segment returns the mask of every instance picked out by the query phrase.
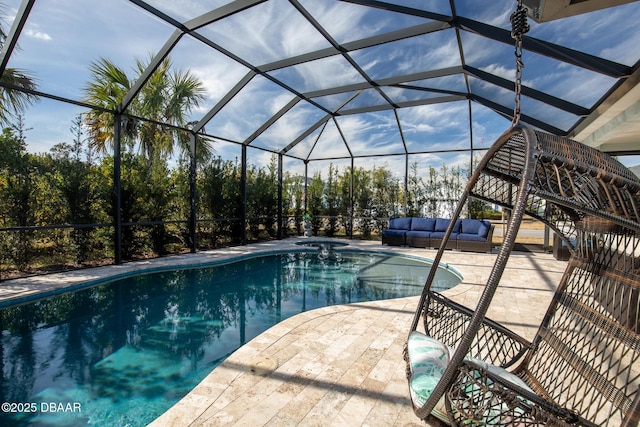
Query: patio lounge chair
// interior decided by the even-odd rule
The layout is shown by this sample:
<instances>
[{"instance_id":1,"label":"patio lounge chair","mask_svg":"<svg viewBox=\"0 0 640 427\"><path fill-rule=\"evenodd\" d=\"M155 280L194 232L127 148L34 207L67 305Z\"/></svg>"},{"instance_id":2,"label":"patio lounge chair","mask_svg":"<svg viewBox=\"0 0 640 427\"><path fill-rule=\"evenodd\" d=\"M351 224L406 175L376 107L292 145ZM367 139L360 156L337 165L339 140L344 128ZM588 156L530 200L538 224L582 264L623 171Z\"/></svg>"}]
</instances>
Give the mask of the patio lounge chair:
<instances>
[{"instance_id":1,"label":"patio lounge chair","mask_svg":"<svg viewBox=\"0 0 640 427\"><path fill-rule=\"evenodd\" d=\"M454 425L537 426L541 425L636 426L640 418L640 297L640 180L623 166L605 154L576 142L517 125L501 136L490 149L471 178L454 217L458 218L469 195L512 210L506 233L485 288L474 310L466 308L429 289L448 237L439 250L416 311L405 349L410 393L416 415L423 420L433 412ZM548 224L564 242L571 254L564 274L537 333L531 342L485 317L513 247L516 235L524 213Z\"/></svg>"}]
</instances>

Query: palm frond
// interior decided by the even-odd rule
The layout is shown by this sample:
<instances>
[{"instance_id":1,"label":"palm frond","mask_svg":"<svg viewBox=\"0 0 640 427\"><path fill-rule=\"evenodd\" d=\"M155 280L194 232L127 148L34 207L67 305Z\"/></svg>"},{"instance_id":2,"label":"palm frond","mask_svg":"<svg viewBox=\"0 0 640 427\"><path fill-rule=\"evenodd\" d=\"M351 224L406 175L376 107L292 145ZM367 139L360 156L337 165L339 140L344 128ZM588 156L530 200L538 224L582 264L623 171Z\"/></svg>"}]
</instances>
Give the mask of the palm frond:
<instances>
[{"instance_id":1,"label":"palm frond","mask_svg":"<svg viewBox=\"0 0 640 427\"><path fill-rule=\"evenodd\" d=\"M24 112L28 106L32 105L38 100L38 96L30 92L36 90L37 86L35 78L29 75L27 71L13 68L6 68L4 72L0 78L0 82L8 86L0 86L0 124L5 125L10 124L13 119Z\"/></svg>"}]
</instances>

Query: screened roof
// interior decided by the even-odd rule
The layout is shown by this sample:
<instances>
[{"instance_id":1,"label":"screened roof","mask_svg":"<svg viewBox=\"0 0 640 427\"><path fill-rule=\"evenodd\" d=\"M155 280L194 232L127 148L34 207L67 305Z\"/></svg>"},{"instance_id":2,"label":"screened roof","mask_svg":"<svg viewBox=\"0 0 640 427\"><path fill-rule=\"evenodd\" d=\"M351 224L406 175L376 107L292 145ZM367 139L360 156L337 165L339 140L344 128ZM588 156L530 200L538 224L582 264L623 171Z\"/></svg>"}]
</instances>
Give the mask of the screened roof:
<instances>
[{"instance_id":1,"label":"screened roof","mask_svg":"<svg viewBox=\"0 0 640 427\"><path fill-rule=\"evenodd\" d=\"M206 99L189 114L193 129L223 143L241 144L303 160L312 160L478 150L488 147L510 124L514 103L515 57L509 17L515 8L515 0L405 0L385 1L363 0L216 0L188 1L164 0L62 0L30 1L4 0L6 29L13 25L18 47L11 51L5 43L6 66L31 71L44 98L26 114L27 125L40 151L67 138L70 118L88 108L82 92L91 78L89 65L102 57L132 71L140 58L151 64L148 73L168 55L176 69L190 70L206 86ZM636 85L640 53L640 29L636 19L640 14L640 1L539 24L530 19L531 31L524 37L522 121L559 135L576 135L603 117L603 110L618 102ZM121 105L122 113L146 81L144 73ZM640 149L636 132L626 149ZM636 112L631 121L640 121Z\"/></svg>"}]
</instances>

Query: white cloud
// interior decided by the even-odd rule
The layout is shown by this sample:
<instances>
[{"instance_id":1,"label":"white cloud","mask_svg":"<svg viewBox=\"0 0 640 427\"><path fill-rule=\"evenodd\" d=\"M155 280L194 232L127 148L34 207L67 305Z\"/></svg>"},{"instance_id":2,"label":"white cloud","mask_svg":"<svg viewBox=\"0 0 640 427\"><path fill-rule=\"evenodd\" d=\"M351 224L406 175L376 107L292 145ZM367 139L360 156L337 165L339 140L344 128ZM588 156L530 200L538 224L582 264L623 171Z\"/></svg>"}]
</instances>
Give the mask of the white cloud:
<instances>
[{"instance_id":1,"label":"white cloud","mask_svg":"<svg viewBox=\"0 0 640 427\"><path fill-rule=\"evenodd\" d=\"M338 122L343 135L344 135L348 145L354 155L388 154L399 154L404 152L404 150L396 121L391 112L382 112L378 113L373 113L339 117Z\"/></svg>"},{"instance_id":2,"label":"white cloud","mask_svg":"<svg viewBox=\"0 0 640 427\"><path fill-rule=\"evenodd\" d=\"M210 0L204 1L182 0L148 0L147 3L172 16L180 20L185 21L199 16L205 13L215 9L228 3L228 0Z\"/></svg>"},{"instance_id":3,"label":"white cloud","mask_svg":"<svg viewBox=\"0 0 640 427\"><path fill-rule=\"evenodd\" d=\"M421 65L426 69L434 69L450 67L461 63L458 51L458 44L454 32L451 30L438 33L439 38L433 38L434 34L429 35L429 43L424 43L419 49L424 51ZM427 68L426 64L429 64ZM409 70L415 72L415 70Z\"/></svg>"},{"instance_id":4,"label":"white cloud","mask_svg":"<svg viewBox=\"0 0 640 427\"><path fill-rule=\"evenodd\" d=\"M476 9L471 11L473 19L498 27L505 28L510 28L510 16L516 8L516 2L512 0L492 0L489 7L489 2L469 2L469 4L464 6L466 8ZM458 13L462 13L459 10Z\"/></svg>"},{"instance_id":5,"label":"white cloud","mask_svg":"<svg viewBox=\"0 0 640 427\"><path fill-rule=\"evenodd\" d=\"M502 65L498 64L492 64L483 68L483 70L490 73L503 78L511 80L514 80L516 72L515 67L511 68L508 68Z\"/></svg>"},{"instance_id":6,"label":"white cloud","mask_svg":"<svg viewBox=\"0 0 640 427\"><path fill-rule=\"evenodd\" d=\"M371 30L364 18L369 9L353 4L338 2L329 2L314 0L306 0L302 3L326 29L332 36L332 37L340 42L347 40L356 40L367 36Z\"/></svg>"},{"instance_id":7,"label":"white cloud","mask_svg":"<svg viewBox=\"0 0 640 427\"><path fill-rule=\"evenodd\" d=\"M32 28L28 28L30 29L26 29L24 34L29 37L46 41L51 41L52 37L48 34L44 32L35 30Z\"/></svg>"},{"instance_id":8,"label":"white cloud","mask_svg":"<svg viewBox=\"0 0 640 427\"><path fill-rule=\"evenodd\" d=\"M640 35L636 20L630 17L636 17L640 11L640 3L636 2L631 3L552 21L532 26L531 35L558 44L633 66L637 58L637 47L640 42Z\"/></svg>"},{"instance_id":9,"label":"white cloud","mask_svg":"<svg viewBox=\"0 0 640 427\"><path fill-rule=\"evenodd\" d=\"M316 50L329 46L328 42L288 2L281 0L271 0L203 28L203 34L210 36L212 40L239 56L258 65Z\"/></svg>"},{"instance_id":10,"label":"white cloud","mask_svg":"<svg viewBox=\"0 0 640 427\"><path fill-rule=\"evenodd\" d=\"M339 86L364 81L360 74L341 56L332 57L301 64L292 68L299 78L303 80L301 91L310 91L328 88L334 86Z\"/></svg>"},{"instance_id":11,"label":"white cloud","mask_svg":"<svg viewBox=\"0 0 640 427\"><path fill-rule=\"evenodd\" d=\"M288 153L293 156L301 158L306 158L311 150L321 130L316 130L293 147Z\"/></svg>"},{"instance_id":12,"label":"white cloud","mask_svg":"<svg viewBox=\"0 0 640 427\"><path fill-rule=\"evenodd\" d=\"M290 92L283 91L280 95L276 95L275 97L270 98L267 100L268 110L271 115L275 114L281 110L288 102L292 100L294 96Z\"/></svg>"},{"instance_id":13,"label":"white cloud","mask_svg":"<svg viewBox=\"0 0 640 427\"><path fill-rule=\"evenodd\" d=\"M207 94L208 99L212 102L217 102L246 74L247 69L234 62L218 62L190 69L190 72L201 81Z\"/></svg>"},{"instance_id":14,"label":"white cloud","mask_svg":"<svg viewBox=\"0 0 640 427\"><path fill-rule=\"evenodd\" d=\"M349 156L349 153L341 136L333 121L330 121L324 129L320 137L311 154L310 158L329 158Z\"/></svg>"},{"instance_id":15,"label":"white cloud","mask_svg":"<svg viewBox=\"0 0 640 427\"><path fill-rule=\"evenodd\" d=\"M283 148L295 139L309 127L309 118L310 109L303 106L300 109L295 107L274 123L259 139L265 141L264 143L279 149Z\"/></svg>"},{"instance_id":16,"label":"white cloud","mask_svg":"<svg viewBox=\"0 0 640 427\"><path fill-rule=\"evenodd\" d=\"M409 108L401 110L401 115L400 115L403 132L440 132L446 129L458 128L463 125L463 121L468 119L468 108L465 103L446 103L448 104L427 105Z\"/></svg>"},{"instance_id":17,"label":"white cloud","mask_svg":"<svg viewBox=\"0 0 640 427\"><path fill-rule=\"evenodd\" d=\"M40 25L35 23L29 22L26 27L23 31L23 35L28 37L41 40L48 41L52 40L52 37L46 32L41 30ZM1 24L6 33L8 31L16 17L17 9L11 8L10 12L7 10L5 14L0 17Z\"/></svg>"}]
</instances>

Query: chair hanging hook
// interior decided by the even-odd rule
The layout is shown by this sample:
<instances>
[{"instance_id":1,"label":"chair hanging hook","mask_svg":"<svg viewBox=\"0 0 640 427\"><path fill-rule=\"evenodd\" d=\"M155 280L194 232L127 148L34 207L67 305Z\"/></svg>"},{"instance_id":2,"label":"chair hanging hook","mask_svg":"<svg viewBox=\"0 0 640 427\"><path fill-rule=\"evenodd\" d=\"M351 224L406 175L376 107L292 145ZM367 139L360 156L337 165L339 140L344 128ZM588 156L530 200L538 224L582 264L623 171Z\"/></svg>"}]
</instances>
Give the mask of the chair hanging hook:
<instances>
[{"instance_id":1,"label":"chair hanging hook","mask_svg":"<svg viewBox=\"0 0 640 427\"><path fill-rule=\"evenodd\" d=\"M527 9L523 6L521 1L517 1L517 9L511 15L510 19L512 26L512 30L511 34L512 38L517 39L522 37L522 35L527 33L530 29L527 18Z\"/></svg>"}]
</instances>

